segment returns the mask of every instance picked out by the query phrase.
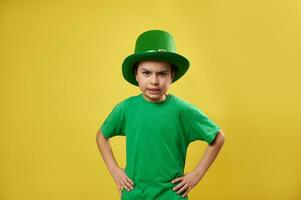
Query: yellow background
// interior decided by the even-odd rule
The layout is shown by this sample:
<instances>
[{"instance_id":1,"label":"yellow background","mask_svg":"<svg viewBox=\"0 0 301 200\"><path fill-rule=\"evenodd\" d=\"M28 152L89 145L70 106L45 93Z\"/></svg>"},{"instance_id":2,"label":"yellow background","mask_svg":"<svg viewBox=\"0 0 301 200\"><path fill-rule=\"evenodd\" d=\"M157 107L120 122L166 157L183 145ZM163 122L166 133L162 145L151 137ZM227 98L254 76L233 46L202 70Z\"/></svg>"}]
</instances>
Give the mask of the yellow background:
<instances>
[{"instance_id":1,"label":"yellow background","mask_svg":"<svg viewBox=\"0 0 301 200\"><path fill-rule=\"evenodd\" d=\"M123 79L121 72L121 63L126 56L133 53L136 37L144 31L151 29L161 29L171 32L175 38L178 52L190 59L191 67L185 76L170 87L169 92L197 105L213 120L221 126L226 135L226 142L217 158L203 179L189 194L191 200L201 199L212 200L294 200L301 199L300 151L301 139L300 117L301 111L300 101L301 34L301 3L297 0L282 1L278 0L234 0L176 1L172 0L158 1L47 1L0 1L0 70L1 89L0 104L1 108L0 143L0 200L64 200L101 199L108 200L120 198L117 189L99 153L95 139L96 133L101 124L116 103L132 95L136 95L140 90ZM199 140L189 145L185 171L188 172L193 169L200 159L207 145ZM125 165L125 138L119 136L111 139L114 154L120 166Z\"/></svg>"}]
</instances>

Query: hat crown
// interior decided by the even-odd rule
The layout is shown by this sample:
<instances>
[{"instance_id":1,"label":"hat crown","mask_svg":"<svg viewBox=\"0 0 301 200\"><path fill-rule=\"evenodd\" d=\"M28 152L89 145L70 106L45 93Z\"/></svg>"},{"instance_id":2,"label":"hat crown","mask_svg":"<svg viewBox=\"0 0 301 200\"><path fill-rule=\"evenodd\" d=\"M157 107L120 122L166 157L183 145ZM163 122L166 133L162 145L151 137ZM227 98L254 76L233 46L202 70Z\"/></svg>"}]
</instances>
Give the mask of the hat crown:
<instances>
[{"instance_id":1,"label":"hat crown","mask_svg":"<svg viewBox=\"0 0 301 200\"><path fill-rule=\"evenodd\" d=\"M149 30L139 35L136 41L135 49L135 53L149 52L153 51L172 52L176 52L175 40L171 34L165 31L159 30Z\"/></svg>"}]
</instances>

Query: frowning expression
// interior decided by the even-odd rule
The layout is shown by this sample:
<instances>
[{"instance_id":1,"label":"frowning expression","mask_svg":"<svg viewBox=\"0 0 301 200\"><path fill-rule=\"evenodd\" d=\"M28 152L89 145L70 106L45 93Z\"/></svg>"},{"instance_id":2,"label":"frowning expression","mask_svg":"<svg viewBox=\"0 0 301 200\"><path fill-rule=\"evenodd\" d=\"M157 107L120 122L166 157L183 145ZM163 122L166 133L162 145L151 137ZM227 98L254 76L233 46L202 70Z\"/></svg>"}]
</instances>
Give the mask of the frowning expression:
<instances>
[{"instance_id":1,"label":"frowning expression","mask_svg":"<svg viewBox=\"0 0 301 200\"><path fill-rule=\"evenodd\" d=\"M164 100L166 96L165 96L168 89L174 77L174 69L172 65L170 63L162 61L143 61L139 62L136 69L135 70L135 76L138 83L140 89L143 94L145 99L152 102L159 102Z\"/></svg>"}]
</instances>

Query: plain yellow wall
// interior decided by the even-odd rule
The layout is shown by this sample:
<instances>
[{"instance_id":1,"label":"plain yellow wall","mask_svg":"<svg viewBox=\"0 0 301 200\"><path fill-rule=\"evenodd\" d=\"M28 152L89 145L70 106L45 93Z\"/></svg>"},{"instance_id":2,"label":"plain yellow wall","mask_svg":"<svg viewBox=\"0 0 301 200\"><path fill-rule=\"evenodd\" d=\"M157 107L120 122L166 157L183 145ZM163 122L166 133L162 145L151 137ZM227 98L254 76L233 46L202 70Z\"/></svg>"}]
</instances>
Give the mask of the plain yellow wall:
<instances>
[{"instance_id":1,"label":"plain yellow wall","mask_svg":"<svg viewBox=\"0 0 301 200\"><path fill-rule=\"evenodd\" d=\"M80 200L119 199L119 193L100 155L95 140L96 132L115 104L125 98L140 92L138 88L127 83L123 78L121 72L121 63L126 56L133 53L136 37L144 31L151 29L162 29L174 34L178 52L188 57L192 65L184 77L171 86L169 92L197 105L212 119L221 126L226 135L227 140L221 152L202 180L189 194L191 200L203 199L210 200L301 200L301 158L300 154L301 138L300 118L301 110L300 102L301 33L301 3L296 0L281 1L277 0L234 0L176 1L172 0L158 1L0 1L0 69L1 93L0 104L1 108L0 143L0 200ZM189 146L185 171L188 172L193 169L202 156L207 144L197 140ZM118 136L111 139L113 151L120 166L125 165L125 137Z\"/></svg>"}]
</instances>

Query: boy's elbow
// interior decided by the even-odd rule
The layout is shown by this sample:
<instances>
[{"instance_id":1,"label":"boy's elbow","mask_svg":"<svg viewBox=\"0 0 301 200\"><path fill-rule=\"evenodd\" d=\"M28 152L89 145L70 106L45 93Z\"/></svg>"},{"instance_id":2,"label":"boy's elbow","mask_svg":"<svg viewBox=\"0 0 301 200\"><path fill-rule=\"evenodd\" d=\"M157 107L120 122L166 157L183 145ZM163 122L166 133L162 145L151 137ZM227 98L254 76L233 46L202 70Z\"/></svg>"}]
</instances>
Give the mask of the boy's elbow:
<instances>
[{"instance_id":1,"label":"boy's elbow","mask_svg":"<svg viewBox=\"0 0 301 200\"><path fill-rule=\"evenodd\" d=\"M218 134L218 138L217 138L219 143L222 144L224 144L225 140L225 138L226 138L224 133L221 129Z\"/></svg>"},{"instance_id":2,"label":"boy's elbow","mask_svg":"<svg viewBox=\"0 0 301 200\"><path fill-rule=\"evenodd\" d=\"M96 140L100 140L99 139L103 140L103 139L107 140L104 136L100 130L98 130L98 132L96 134Z\"/></svg>"},{"instance_id":3,"label":"boy's elbow","mask_svg":"<svg viewBox=\"0 0 301 200\"><path fill-rule=\"evenodd\" d=\"M222 146L224 144L225 140L225 135L221 129L216 136L214 140L211 144L211 145L215 145Z\"/></svg>"}]
</instances>

